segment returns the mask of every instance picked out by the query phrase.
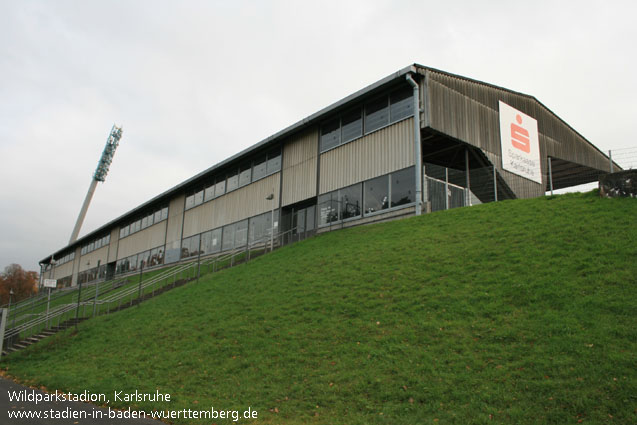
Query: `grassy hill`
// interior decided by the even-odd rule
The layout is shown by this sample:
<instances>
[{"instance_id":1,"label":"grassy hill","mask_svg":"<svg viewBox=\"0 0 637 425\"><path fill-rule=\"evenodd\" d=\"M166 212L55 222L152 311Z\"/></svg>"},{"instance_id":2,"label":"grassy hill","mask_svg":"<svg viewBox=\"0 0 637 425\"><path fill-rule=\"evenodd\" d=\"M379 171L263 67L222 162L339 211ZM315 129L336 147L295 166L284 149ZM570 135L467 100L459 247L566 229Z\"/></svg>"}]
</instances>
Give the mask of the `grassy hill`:
<instances>
[{"instance_id":1,"label":"grassy hill","mask_svg":"<svg viewBox=\"0 0 637 425\"><path fill-rule=\"evenodd\" d=\"M78 333L61 334L9 358L1 365L20 380L52 389L112 394L112 390L171 393L171 403L118 403L143 409L256 409L259 424L493 424L637 423L637 199L601 199L591 193L495 203L329 233L279 250L246 264L208 276L130 309L82 323ZM211 423L197 420L176 423Z\"/></svg>"}]
</instances>

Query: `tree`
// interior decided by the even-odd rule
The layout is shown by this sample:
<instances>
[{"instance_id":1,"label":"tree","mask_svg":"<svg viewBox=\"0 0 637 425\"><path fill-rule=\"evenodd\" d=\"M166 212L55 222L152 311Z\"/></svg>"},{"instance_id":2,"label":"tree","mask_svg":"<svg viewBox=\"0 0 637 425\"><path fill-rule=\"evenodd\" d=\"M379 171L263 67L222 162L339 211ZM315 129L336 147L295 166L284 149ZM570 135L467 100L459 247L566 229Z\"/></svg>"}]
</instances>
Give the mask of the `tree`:
<instances>
[{"instance_id":1,"label":"tree","mask_svg":"<svg viewBox=\"0 0 637 425\"><path fill-rule=\"evenodd\" d=\"M25 271L19 264L12 264L5 267L4 272L0 274L0 305L8 304L10 296L10 291L13 290L12 303L28 297L37 292L38 282L38 273L34 271Z\"/></svg>"}]
</instances>

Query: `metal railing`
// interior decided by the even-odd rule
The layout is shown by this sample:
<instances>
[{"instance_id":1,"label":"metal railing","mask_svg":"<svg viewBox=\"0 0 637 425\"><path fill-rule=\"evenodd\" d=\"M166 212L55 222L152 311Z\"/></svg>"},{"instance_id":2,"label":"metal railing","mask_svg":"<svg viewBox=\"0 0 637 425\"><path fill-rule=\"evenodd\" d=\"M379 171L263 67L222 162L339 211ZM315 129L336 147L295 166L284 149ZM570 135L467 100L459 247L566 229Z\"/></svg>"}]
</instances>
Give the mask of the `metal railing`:
<instances>
[{"instance_id":1,"label":"metal railing","mask_svg":"<svg viewBox=\"0 0 637 425\"><path fill-rule=\"evenodd\" d=\"M295 228L272 236L268 235L231 250L205 256L199 255L183 260L177 264L167 265L160 269L153 269L151 277L144 280L143 268L138 272L129 274L107 282L96 282L82 285L82 289L77 288L77 294L73 291L64 291L51 300L58 301L44 311L35 312L35 306L41 308L46 301L46 297L39 297L31 301L29 313L25 313L25 308L17 309L14 315L4 315L6 329L2 337L5 350L24 340L39 334L45 330L56 331L62 326L69 323L76 324L78 320L110 313L139 304L145 300L174 287L199 278L203 274L213 273L226 268L243 263L282 246L304 239L309 232L297 233ZM65 296L69 296L68 302L60 302Z\"/></svg>"}]
</instances>

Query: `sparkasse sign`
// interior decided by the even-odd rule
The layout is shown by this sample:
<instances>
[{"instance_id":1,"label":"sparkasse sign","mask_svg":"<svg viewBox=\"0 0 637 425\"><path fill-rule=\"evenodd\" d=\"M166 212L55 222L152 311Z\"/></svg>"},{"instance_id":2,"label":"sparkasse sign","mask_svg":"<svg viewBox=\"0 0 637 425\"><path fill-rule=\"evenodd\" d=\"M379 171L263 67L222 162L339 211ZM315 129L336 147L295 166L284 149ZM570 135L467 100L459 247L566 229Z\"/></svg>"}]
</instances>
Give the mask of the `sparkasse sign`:
<instances>
[{"instance_id":1,"label":"sparkasse sign","mask_svg":"<svg viewBox=\"0 0 637 425\"><path fill-rule=\"evenodd\" d=\"M500 134L501 138L502 168L513 173L541 184L542 180L540 161L539 142L537 120L508 105L499 100Z\"/></svg>"}]
</instances>

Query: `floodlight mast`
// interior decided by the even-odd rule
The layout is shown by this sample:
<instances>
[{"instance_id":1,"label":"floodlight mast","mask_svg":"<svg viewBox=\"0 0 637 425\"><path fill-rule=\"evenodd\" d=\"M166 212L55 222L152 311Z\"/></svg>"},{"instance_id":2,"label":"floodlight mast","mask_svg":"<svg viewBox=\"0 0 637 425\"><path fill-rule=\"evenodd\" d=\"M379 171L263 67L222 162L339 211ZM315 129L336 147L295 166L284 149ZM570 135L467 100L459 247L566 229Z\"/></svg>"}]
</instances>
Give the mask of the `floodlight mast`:
<instances>
[{"instance_id":1,"label":"floodlight mast","mask_svg":"<svg viewBox=\"0 0 637 425\"><path fill-rule=\"evenodd\" d=\"M69 245L76 241L90 203L96 188L98 182L104 182L113 158L116 149L122 136L122 127L118 127L114 124L110 132L103 152L101 156L94 174L79 215L72 233L69 243Z\"/></svg>"}]
</instances>

